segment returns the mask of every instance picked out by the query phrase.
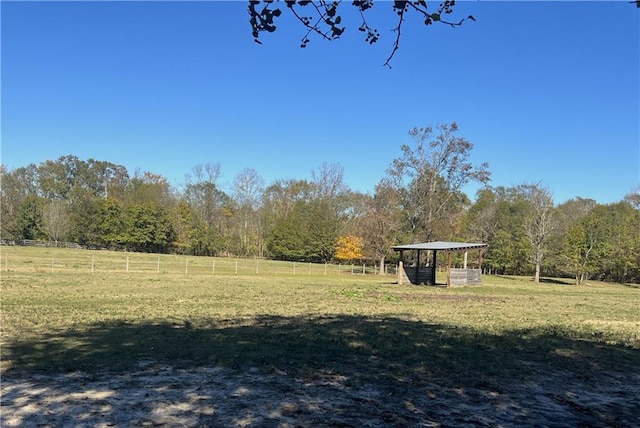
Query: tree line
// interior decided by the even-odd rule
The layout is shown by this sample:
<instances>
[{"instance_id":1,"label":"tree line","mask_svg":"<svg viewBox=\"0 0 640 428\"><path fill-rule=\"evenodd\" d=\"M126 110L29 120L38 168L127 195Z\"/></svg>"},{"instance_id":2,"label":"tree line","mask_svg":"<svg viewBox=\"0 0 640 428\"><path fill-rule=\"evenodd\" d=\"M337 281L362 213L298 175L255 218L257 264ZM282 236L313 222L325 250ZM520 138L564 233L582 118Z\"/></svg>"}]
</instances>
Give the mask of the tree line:
<instances>
[{"instance_id":1,"label":"tree line","mask_svg":"<svg viewBox=\"0 0 640 428\"><path fill-rule=\"evenodd\" d=\"M381 266L396 257L390 247L401 243L445 240L488 243L482 266L500 274L532 275L538 282L541 276L573 277L578 284L590 279L640 283L640 185L618 203L604 204L580 197L555 205L551 190L540 183L524 183L513 187L491 186L489 165L469 162L473 144L458 134L458 126L454 123L410 130L414 145L401 145L401 156L391 161L389 168L372 193L353 192L343 180L343 168L338 164L323 163L308 179L279 179L267 185L256 170L243 169L224 190L219 183L221 165L211 162L194 166L186 176L185 184L178 189L162 176L151 172L129 171L122 165L70 155L10 170L3 165L0 169L0 235L5 244L27 239L76 242L85 247L210 256L228 255L314 262L356 258L374 261ZM461 189L472 181L483 185L472 202Z\"/></svg>"}]
</instances>

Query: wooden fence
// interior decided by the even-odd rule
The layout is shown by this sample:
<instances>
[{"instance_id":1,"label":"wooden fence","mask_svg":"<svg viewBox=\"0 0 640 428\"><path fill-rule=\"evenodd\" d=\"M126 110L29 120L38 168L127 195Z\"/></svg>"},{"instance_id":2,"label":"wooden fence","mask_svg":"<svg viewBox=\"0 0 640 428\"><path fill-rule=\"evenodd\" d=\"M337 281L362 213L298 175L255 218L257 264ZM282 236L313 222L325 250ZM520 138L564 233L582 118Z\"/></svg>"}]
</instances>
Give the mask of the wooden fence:
<instances>
[{"instance_id":1,"label":"wooden fence","mask_svg":"<svg viewBox=\"0 0 640 428\"><path fill-rule=\"evenodd\" d=\"M416 266L404 266L403 273L403 278L402 283L404 284L408 283L415 284L429 284L432 282L433 274L433 267L419 267L416 274Z\"/></svg>"},{"instance_id":2,"label":"wooden fence","mask_svg":"<svg viewBox=\"0 0 640 428\"><path fill-rule=\"evenodd\" d=\"M64 248L79 249L83 247L80 244L73 242L54 241L32 240L20 240L16 241L8 240L0 240L0 245L5 246L21 246L44 247Z\"/></svg>"},{"instance_id":3,"label":"wooden fence","mask_svg":"<svg viewBox=\"0 0 640 428\"><path fill-rule=\"evenodd\" d=\"M140 273L202 275L371 275L378 274L378 266L371 264L349 264L279 261L255 258L208 257L95 250L73 249L57 247L38 247L2 246L0 250L0 272L89 273ZM395 266L390 266L389 270L395 274Z\"/></svg>"},{"instance_id":4,"label":"wooden fence","mask_svg":"<svg viewBox=\"0 0 640 428\"><path fill-rule=\"evenodd\" d=\"M471 269L455 268L451 268L450 274L451 276L451 285L481 285L481 269Z\"/></svg>"}]
</instances>

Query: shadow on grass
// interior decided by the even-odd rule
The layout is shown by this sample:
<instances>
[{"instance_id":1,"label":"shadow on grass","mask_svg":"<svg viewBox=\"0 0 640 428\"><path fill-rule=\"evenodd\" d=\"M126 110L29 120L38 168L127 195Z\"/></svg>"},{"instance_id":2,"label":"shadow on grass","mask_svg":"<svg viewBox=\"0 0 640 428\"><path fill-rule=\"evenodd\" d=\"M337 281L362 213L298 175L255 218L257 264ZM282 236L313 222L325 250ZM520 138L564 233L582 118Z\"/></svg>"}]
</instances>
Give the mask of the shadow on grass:
<instances>
[{"instance_id":1,"label":"shadow on grass","mask_svg":"<svg viewBox=\"0 0 640 428\"><path fill-rule=\"evenodd\" d=\"M540 278L540 282L543 283L553 284L564 285L575 285L575 280L570 279L566 279L546 278Z\"/></svg>"},{"instance_id":2,"label":"shadow on grass","mask_svg":"<svg viewBox=\"0 0 640 428\"><path fill-rule=\"evenodd\" d=\"M602 369L618 369L623 372L640 366L640 354L637 350L595 342L592 334L586 337L552 326L536 330L516 330L497 335L460 327L419 322L390 317L376 318L343 315L330 317L292 317L268 316L239 320L193 319L180 323L158 322L129 323L125 322L109 322L96 325L78 326L68 331L45 334L37 341L6 343L3 354L10 371L23 369L54 373L74 371L132 370L140 360L151 359L181 368L220 366L235 369L251 367L302 372L326 369L343 372L357 379L434 376L456 382L483 382L507 378L526 379L536 372L533 368L545 370L559 370L587 378L598 375Z\"/></svg>"},{"instance_id":3,"label":"shadow on grass","mask_svg":"<svg viewBox=\"0 0 640 428\"><path fill-rule=\"evenodd\" d=\"M568 279L549 278L541 277L539 281L541 283L549 284L568 285L575 285L575 280L566 278ZM497 273L494 277L514 282L522 282L524 277L520 277L505 275L499 275ZM534 282L534 278L532 276L527 280L530 282Z\"/></svg>"},{"instance_id":4,"label":"shadow on grass","mask_svg":"<svg viewBox=\"0 0 640 428\"><path fill-rule=\"evenodd\" d=\"M150 360L177 368L223 367L237 370L258 369L263 373L282 373L295 378L311 379L326 373L339 374L344 380L344 388L357 388L372 384L386 396L403 396L407 391L436 383L446 388L477 388L488 391L500 391L504 388L520 388L539 381L540 376L557 374L580 385L599 384L604 372L636 373L640 363L639 350L592 341L593 337L580 337L572 332L553 327L537 330L516 330L496 335L460 327L411 321L393 317L378 318L342 315L329 317L295 317L265 316L240 320L191 319L181 323L159 322L134 323L118 322L79 326L72 330L46 334L36 341L17 341L6 344L3 351L8 373L54 373L79 371L91 373L140 371L140 362ZM611 415L589 416L590 423L609 425Z\"/></svg>"}]
</instances>

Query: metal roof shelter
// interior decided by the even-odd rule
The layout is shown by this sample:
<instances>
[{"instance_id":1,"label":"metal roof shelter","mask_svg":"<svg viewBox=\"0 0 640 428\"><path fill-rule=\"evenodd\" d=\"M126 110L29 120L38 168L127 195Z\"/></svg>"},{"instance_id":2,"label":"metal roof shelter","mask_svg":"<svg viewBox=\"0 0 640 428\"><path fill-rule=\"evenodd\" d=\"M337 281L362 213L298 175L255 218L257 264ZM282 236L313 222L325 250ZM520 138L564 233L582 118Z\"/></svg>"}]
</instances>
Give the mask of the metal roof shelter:
<instances>
[{"instance_id":1,"label":"metal roof shelter","mask_svg":"<svg viewBox=\"0 0 640 428\"><path fill-rule=\"evenodd\" d=\"M415 284L425 283L436 284L436 256L438 251L443 251L448 254L447 273L447 286L449 287L452 283L451 252L466 252L470 250L479 250L479 266L481 263L482 250L489 245L482 243L448 242L446 241L432 241L434 242L421 243L393 246L392 249L400 252L402 269L399 269L399 274L398 281L401 285L405 277L411 282ZM478 269L467 269L466 264L466 253L465 258L464 268L454 270L455 276L454 283L461 283L465 284L472 283L480 283L480 265ZM407 250L416 251L417 255L415 265L415 269L404 268L403 263L403 252ZM433 255L431 266L420 268L420 251L432 251Z\"/></svg>"}]
</instances>

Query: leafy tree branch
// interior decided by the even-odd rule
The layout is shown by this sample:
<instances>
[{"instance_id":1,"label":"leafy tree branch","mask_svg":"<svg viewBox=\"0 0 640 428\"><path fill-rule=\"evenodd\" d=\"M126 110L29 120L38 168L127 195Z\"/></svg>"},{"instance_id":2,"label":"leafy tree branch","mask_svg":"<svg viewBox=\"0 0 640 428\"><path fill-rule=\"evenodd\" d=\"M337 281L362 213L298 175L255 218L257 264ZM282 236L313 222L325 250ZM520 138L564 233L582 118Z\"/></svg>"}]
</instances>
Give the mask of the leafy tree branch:
<instances>
[{"instance_id":1,"label":"leafy tree branch","mask_svg":"<svg viewBox=\"0 0 640 428\"><path fill-rule=\"evenodd\" d=\"M343 3L339 0L330 1L324 0L285 0L286 7L307 31L301 39L301 47L305 48L310 41L310 35L314 33L323 39L329 41L339 38L347 28L343 23L340 6ZM397 25L393 30L396 36L391 51L384 64L391 69L391 61L399 49L402 30L406 14L410 11L421 15L424 25L429 26L435 23L441 23L455 28L462 25L468 19L475 21L473 15L457 20L443 18L454 13L455 0L444 0L434 12L429 12L426 0L412 1L392 1L392 10L398 17ZM248 5L249 21L255 42L262 44L260 37L262 32L272 33L277 30L276 19L282 15L282 11L273 0L250 0ZM365 43L374 44L380 40L380 32L368 24L366 13L373 8L374 4L373 0L353 0L351 5L356 8L362 20L358 30L365 33Z\"/></svg>"}]
</instances>

